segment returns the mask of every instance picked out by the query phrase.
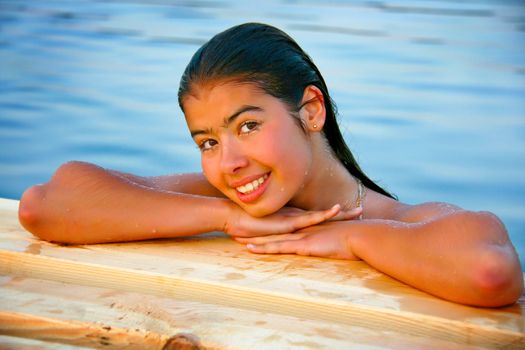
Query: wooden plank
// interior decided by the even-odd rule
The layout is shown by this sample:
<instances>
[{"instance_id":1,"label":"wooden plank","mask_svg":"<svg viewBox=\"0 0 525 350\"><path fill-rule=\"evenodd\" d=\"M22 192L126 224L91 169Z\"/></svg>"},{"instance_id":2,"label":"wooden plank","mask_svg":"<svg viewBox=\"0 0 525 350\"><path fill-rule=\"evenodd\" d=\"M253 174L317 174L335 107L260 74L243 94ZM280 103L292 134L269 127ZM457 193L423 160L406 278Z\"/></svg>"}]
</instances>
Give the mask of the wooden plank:
<instances>
[{"instance_id":1,"label":"wooden plank","mask_svg":"<svg viewBox=\"0 0 525 350\"><path fill-rule=\"evenodd\" d=\"M14 337L10 336L0 335L0 350L87 350L92 348L83 347L76 345L70 345L51 342L36 340L37 339Z\"/></svg>"},{"instance_id":2,"label":"wooden plank","mask_svg":"<svg viewBox=\"0 0 525 350\"><path fill-rule=\"evenodd\" d=\"M0 312L0 332L4 335L32 338L54 342L59 342L68 344L94 348L99 347L104 347L108 349L114 349L127 348L131 350L150 349L158 349L160 350L169 348L167 337L149 332L137 331L106 326L101 326L94 323L89 323L72 320L59 320L51 318L41 317L28 314L5 312Z\"/></svg>"},{"instance_id":3,"label":"wooden plank","mask_svg":"<svg viewBox=\"0 0 525 350\"><path fill-rule=\"evenodd\" d=\"M387 330L408 335L452 341L458 344L499 347L504 346L519 348L525 346L524 298L514 306L492 310L463 306L441 300L407 286L380 273L363 263L284 255L278 256L252 255L244 247L219 234L213 234L184 239L74 247L64 247L36 240L19 226L15 216L17 201L0 200L0 269L2 273L96 286L102 286L182 299L193 300L219 305L335 323L375 330Z\"/></svg>"},{"instance_id":4,"label":"wooden plank","mask_svg":"<svg viewBox=\"0 0 525 350\"><path fill-rule=\"evenodd\" d=\"M0 278L0 298L4 303L4 311L0 313L0 334L8 334L83 346L100 346L102 341L105 348L128 348L132 346L155 349L168 339L189 339L204 349L346 349L350 347L380 349L432 348L437 349L464 349L465 345L458 345L448 341L438 341L384 330L380 331L328 322L304 319L213 304L126 292L112 289L74 285L51 281L6 276Z\"/></svg>"}]
</instances>

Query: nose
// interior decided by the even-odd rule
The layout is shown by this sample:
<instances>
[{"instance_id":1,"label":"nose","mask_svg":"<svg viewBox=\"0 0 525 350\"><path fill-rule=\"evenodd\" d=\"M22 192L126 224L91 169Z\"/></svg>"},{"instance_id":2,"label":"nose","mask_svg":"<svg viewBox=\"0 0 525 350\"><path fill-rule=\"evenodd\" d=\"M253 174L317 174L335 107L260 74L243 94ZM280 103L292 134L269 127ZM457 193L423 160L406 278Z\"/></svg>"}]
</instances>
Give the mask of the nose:
<instances>
[{"instance_id":1,"label":"nose","mask_svg":"<svg viewBox=\"0 0 525 350\"><path fill-rule=\"evenodd\" d=\"M220 164L221 170L224 174L228 174L232 175L248 165L248 159L244 153L241 144L230 138L225 138L222 140L221 155Z\"/></svg>"}]
</instances>

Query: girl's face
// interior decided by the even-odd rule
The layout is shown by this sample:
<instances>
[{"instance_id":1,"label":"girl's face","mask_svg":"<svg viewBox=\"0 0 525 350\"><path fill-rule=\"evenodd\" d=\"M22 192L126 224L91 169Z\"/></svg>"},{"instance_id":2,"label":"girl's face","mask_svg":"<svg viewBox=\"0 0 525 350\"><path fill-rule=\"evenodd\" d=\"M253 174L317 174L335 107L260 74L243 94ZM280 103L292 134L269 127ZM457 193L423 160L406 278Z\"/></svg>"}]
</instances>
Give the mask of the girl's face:
<instances>
[{"instance_id":1,"label":"girl's face","mask_svg":"<svg viewBox=\"0 0 525 350\"><path fill-rule=\"evenodd\" d=\"M194 140L200 149L203 172L210 183L253 216L262 216L275 212L288 203L298 192L305 183L312 164L312 150L308 135L303 131L282 101L264 92L254 84L228 82L194 87L193 93L185 97L183 105L188 126Z\"/></svg>"}]
</instances>

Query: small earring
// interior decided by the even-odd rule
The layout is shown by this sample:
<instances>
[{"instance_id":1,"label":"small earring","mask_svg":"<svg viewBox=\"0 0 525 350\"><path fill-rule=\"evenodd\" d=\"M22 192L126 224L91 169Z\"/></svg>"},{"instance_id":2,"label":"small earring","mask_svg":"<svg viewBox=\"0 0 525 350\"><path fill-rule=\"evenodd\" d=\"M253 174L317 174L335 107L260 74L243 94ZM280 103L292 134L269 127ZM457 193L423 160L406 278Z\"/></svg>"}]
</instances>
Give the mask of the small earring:
<instances>
[{"instance_id":1,"label":"small earring","mask_svg":"<svg viewBox=\"0 0 525 350\"><path fill-rule=\"evenodd\" d=\"M316 129L317 128L317 124L313 124L313 128Z\"/></svg>"}]
</instances>

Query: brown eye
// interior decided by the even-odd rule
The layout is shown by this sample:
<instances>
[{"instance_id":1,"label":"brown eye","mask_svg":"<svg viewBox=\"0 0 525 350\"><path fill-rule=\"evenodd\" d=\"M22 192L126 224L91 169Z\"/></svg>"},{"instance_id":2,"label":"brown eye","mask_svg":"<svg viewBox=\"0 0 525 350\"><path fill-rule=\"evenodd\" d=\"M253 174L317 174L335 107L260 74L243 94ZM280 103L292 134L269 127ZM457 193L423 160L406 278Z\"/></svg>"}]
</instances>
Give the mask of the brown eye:
<instances>
[{"instance_id":1,"label":"brown eye","mask_svg":"<svg viewBox=\"0 0 525 350\"><path fill-rule=\"evenodd\" d=\"M240 130L241 133L248 133L254 130L258 127L259 123L255 121L246 121L241 125Z\"/></svg>"},{"instance_id":2,"label":"brown eye","mask_svg":"<svg viewBox=\"0 0 525 350\"><path fill-rule=\"evenodd\" d=\"M201 150L202 151L210 150L211 148L217 144L217 141L212 139L207 139L200 143L199 147Z\"/></svg>"}]
</instances>

